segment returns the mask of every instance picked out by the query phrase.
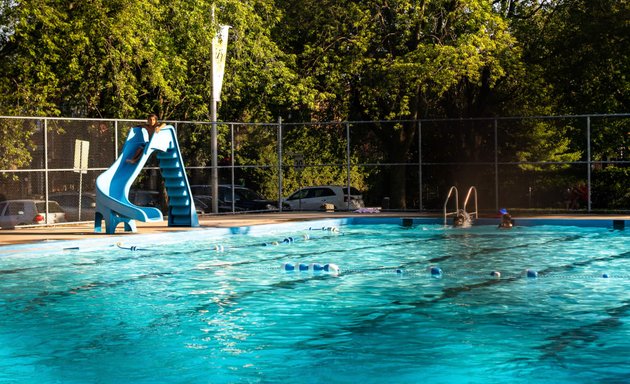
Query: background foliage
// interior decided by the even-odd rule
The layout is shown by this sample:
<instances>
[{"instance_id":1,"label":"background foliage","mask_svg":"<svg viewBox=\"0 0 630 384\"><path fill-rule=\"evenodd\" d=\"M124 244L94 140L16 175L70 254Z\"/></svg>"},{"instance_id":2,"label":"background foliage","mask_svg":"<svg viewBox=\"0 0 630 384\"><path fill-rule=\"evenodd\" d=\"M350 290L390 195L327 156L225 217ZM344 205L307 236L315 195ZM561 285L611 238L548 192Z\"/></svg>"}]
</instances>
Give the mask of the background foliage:
<instances>
[{"instance_id":1,"label":"background foliage","mask_svg":"<svg viewBox=\"0 0 630 384\"><path fill-rule=\"evenodd\" d=\"M210 44L219 24L231 25L220 115L222 121L275 122L280 116L287 122L385 120L435 118L457 118L627 112L630 105L630 2L626 0L394 0L390 1L304 0L142 0L132 1L0 0L0 115L141 118L154 111L163 119L208 121L211 89ZM520 125L509 131L514 140L528 142L527 151L510 152L507 147L501 155L523 161L568 161L583 158L585 149L569 144L583 133L580 127L561 127L540 120L535 126ZM373 124L368 131L361 130L363 151L380 162L405 163L416 140L416 123ZM455 143L447 132L424 145L441 149L441 157L456 161L480 158L487 138L484 127L467 128ZM0 168L7 169L29 162L30 138L36 127L7 123L0 126ZM287 153L300 147L319 151L322 161L336 158L344 140L337 140L338 127L323 125L309 131L287 133ZM390 196L403 208L406 185L404 166L377 175L361 169L352 169L353 184L384 183L391 188ZM595 137L608 157L619 157L619 151L628 148L628 127L620 123L598 130ZM187 149L202 166L210 160L208 134L193 135ZM312 169L301 175L300 183L345 183L345 172L325 174ZM261 189L272 189L273 181L251 175ZM273 145L257 154L263 164L274 155ZM290 185L298 185L298 179L290 173L285 180ZM455 174L426 176L456 179ZM247 154L247 140L243 140L242 152ZM444 148L439 145L446 141L452 144ZM217 19L210 18L214 6Z\"/></svg>"}]
</instances>

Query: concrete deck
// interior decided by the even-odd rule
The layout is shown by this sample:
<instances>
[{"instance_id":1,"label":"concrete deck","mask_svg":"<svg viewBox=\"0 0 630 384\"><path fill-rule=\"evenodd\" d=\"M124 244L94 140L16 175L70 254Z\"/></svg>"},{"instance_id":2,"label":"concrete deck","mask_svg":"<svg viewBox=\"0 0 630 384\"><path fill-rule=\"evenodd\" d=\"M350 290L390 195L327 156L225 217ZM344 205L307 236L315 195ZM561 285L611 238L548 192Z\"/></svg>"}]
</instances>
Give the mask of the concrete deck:
<instances>
[{"instance_id":1,"label":"concrete deck","mask_svg":"<svg viewBox=\"0 0 630 384\"><path fill-rule=\"evenodd\" d=\"M9 245L35 243L56 240L72 240L102 238L117 236L134 236L138 234L145 234L168 233L193 230L196 228L180 227L168 227L167 220L157 223L150 223L136 222L138 231L134 233L124 231L123 226L119 225L115 234L94 233L94 223L90 222L61 224L49 226L25 227L6 230L0 230L0 246ZM415 218L423 217L436 218L441 218L441 215L412 212L385 212L364 214L343 212L290 212L282 213L241 214L233 215L204 215L199 218L200 228L224 228L283 223L335 218L360 217L392 217ZM519 217L562 220L626 220L626 228L630 228L630 215L580 215L517 215L514 219L518 221Z\"/></svg>"}]
</instances>

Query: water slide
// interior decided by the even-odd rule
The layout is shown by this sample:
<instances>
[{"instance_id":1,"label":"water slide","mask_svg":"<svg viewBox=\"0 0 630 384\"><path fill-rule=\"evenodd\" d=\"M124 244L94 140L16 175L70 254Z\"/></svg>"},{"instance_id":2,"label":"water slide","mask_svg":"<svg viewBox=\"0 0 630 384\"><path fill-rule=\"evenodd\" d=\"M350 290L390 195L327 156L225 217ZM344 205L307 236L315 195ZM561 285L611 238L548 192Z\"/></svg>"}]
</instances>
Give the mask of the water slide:
<instances>
[{"instance_id":1,"label":"water slide","mask_svg":"<svg viewBox=\"0 0 630 384\"><path fill-rule=\"evenodd\" d=\"M151 155L155 152L158 159L168 198L168 226L195 227L199 226L198 219L176 136L174 126L168 125L163 128L150 139L147 130L141 127L135 127L131 129L124 146L121 154L111 167L99 176L96 181L96 199L95 232L101 232L102 221L105 221L106 233L113 234L120 223L124 224L125 231L136 232L135 220L146 222L156 222L163 221L162 213L159 208L138 206L129 201L129 192L131 186ZM137 150L144 145L141 158L137 162L131 163L126 160L133 158Z\"/></svg>"}]
</instances>

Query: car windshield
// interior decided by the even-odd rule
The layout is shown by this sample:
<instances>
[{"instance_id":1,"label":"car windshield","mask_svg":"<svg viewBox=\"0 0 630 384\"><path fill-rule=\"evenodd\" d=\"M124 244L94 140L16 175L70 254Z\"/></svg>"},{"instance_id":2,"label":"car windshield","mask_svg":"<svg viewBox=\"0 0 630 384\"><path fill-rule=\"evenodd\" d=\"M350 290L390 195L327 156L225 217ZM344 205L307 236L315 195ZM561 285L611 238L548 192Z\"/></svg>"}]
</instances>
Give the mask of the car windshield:
<instances>
[{"instance_id":1,"label":"car windshield","mask_svg":"<svg viewBox=\"0 0 630 384\"><path fill-rule=\"evenodd\" d=\"M206 195L210 196L212 194L212 190L210 186L202 185L195 185L191 186L191 193L194 195Z\"/></svg>"},{"instance_id":2,"label":"car windshield","mask_svg":"<svg viewBox=\"0 0 630 384\"><path fill-rule=\"evenodd\" d=\"M308 189L303 189L305 190L300 190L291 195L288 199L291 200L297 199L301 199L306 198L306 197L308 193Z\"/></svg>"},{"instance_id":3,"label":"car windshield","mask_svg":"<svg viewBox=\"0 0 630 384\"><path fill-rule=\"evenodd\" d=\"M239 196L241 200L260 200L263 198L255 192L251 190L247 189L236 189L234 194Z\"/></svg>"},{"instance_id":4,"label":"car windshield","mask_svg":"<svg viewBox=\"0 0 630 384\"><path fill-rule=\"evenodd\" d=\"M350 187L350 195L361 195L361 192L357 189L353 187ZM343 191L345 195L346 194L348 190L347 187L343 187Z\"/></svg>"},{"instance_id":5,"label":"car windshield","mask_svg":"<svg viewBox=\"0 0 630 384\"><path fill-rule=\"evenodd\" d=\"M55 201L49 201L48 210L49 213L62 213L64 212L57 202ZM41 213L45 213L46 211L46 203L44 202L37 202L36 205L37 211Z\"/></svg>"},{"instance_id":6,"label":"car windshield","mask_svg":"<svg viewBox=\"0 0 630 384\"><path fill-rule=\"evenodd\" d=\"M77 193L76 195L55 195L50 197L57 201L60 206L68 208L77 208L79 204L79 197L80 197ZM95 199L92 195L84 194L81 195L81 206L84 208L95 208Z\"/></svg>"}]
</instances>

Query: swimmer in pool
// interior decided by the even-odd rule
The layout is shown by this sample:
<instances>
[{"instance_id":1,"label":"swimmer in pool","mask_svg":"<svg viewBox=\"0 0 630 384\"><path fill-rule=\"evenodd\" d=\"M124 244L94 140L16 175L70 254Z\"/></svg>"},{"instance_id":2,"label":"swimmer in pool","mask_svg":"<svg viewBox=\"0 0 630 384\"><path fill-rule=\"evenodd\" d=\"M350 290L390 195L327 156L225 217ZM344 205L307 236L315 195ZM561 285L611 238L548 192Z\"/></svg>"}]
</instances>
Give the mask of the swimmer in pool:
<instances>
[{"instance_id":1,"label":"swimmer in pool","mask_svg":"<svg viewBox=\"0 0 630 384\"><path fill-rule=\"evenodd\" d=\"M502 229L511 229L514 225L514 221L508 211L504 208L503 208L499 211L502 216L501 217L501 221L498 227Z\"/></svg>"}]
</instances>

